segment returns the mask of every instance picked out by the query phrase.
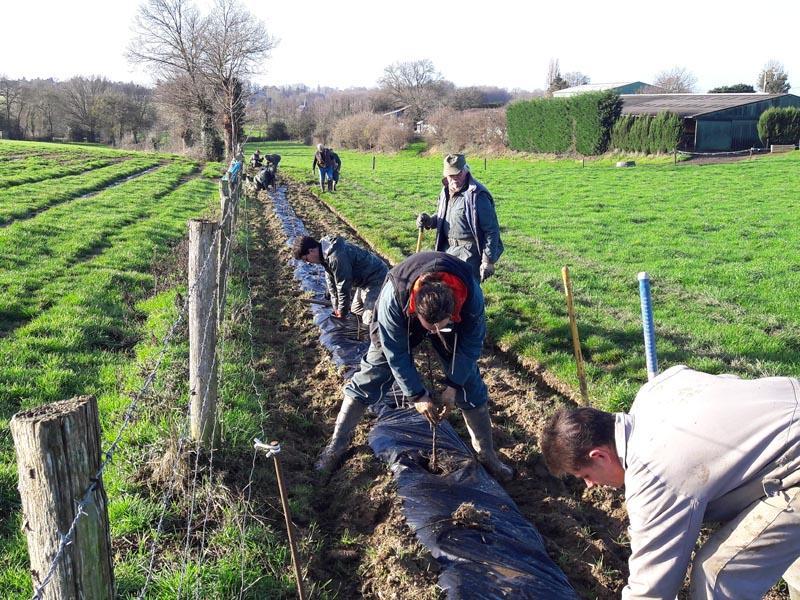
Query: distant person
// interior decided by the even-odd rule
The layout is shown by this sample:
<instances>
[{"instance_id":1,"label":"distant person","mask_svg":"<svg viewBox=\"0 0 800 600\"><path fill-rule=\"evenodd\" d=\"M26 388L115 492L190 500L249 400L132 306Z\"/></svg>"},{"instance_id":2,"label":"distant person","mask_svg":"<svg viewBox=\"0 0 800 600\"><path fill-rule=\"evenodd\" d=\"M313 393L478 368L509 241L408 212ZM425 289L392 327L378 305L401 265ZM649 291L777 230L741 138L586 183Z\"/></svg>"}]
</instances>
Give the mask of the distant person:
<instances>
[{"instance_id":1,"label":"distant person","mask_svg":"<svg viewBox=\"0 0 800 600\"><path fill-rule=\"evenodd\" d=\"M442 188L438 201L437 214L419 213L416 222L418 228L436 229L435 250L445 252L461 259L470 265L477 280L483 282L495 273L495 264L504 250L495 209L494 200L488 189L473 177L468 168L463 154L449 154L444 157Z\"/></svg>"},{"instance_id":2,"label":"distant person","mask_svg":"<svg viewBox=\"0 0 800 600\"><path fill-rule=\"evenodd\" d=\"M675 599L681 587L704 521L724 523L693 555L689 596L693 599L760 599L783 575L793 600L800 599L800 380L779 376L745 381L730 375L710 375L678 365L663 372L641 388L628 414L604 412L593 408L562 409L553 415L542 433L542 453L549 470L556 475L567 473L584 480L589 488L596 485L624 488L628 514L631 551L628 582L621 595L623 599Z\"/></svg>"},{"instance_id":3,"label":"distant person","mask_svg":"<svg viewBox=\"0 0 800 600\"><path fill-rule=\"evenodd\" d=\"M326 186L328 191L333 191L333 170L334 162L332 158L330 150L326 148L320 143L317 148L312 165L312 172L319 168L319 179L321 192L325 192Z\"/></svg>"},{"instance_id":4,"label":"distant person","mask_svg":"<svg viewBox=\"0 0 800 600\"><path fill-rule=\"evenodd\" d=\"M332 175L333 183L333 190L335 191L337 188L340 173L341 169L341 160L338 154L329 148L329 149L333 163L333 177Z\"/></svg>"},{"instance_id":5,"label":"distant person","mask_svg":"<svg viewBox=\"0 0 800 600\"><path fill-rule=\"evenodd\" d=\"M277 175L278 166L281 160L281 156L278 154L268 154L264 155L264 159L267 163L272 165L274 174Z\"/></svg>"},{"instance_id":6,"label":"distant person","mask_svg":"<svg viewBox=\"0 0 800 600\"><path fill-rule=\"evenodd\" d=\"M261 156L260 150L257 149L252 156L249 164L253 167L261 167L263 163L262 154Z\"/></svg>"},{"instance_id":7,"label":"distant person","mask_svg":"<svg viewBox=\"0 0 800 600\"><path fill-rule=\"evenodd\" d=\"M376 317L370 328L370 346L360 365L360 369L345 386L343 399L332 437L315 464L316 471L330 472L335 469L349 446L352 433L368 406L380 401L395 382L410 405L433 425L445 418L455 405L460 408L478 459L494 477L503 482L511 481L514 470L501 461L494 450L487 389L477 364L483 345L486 329L483 294L468 265L452 256L439 252L421 252L411 256L389 271L375 306ZM445 378L441 399L444 405L437 408L415 364L412 350L427 338L442 362Z\"/></svg>"},{"instance_id":8,"label":"distant person","mask_svg":"<svg viewBox=\"0 0 800 600\"><path fill-rule=\"evenodd\" d=\"M274 187L275 181L275 174L270 164L261 169L258 174L254 178L256 193L262 190L267 190L271 187Z\"/></svg>"},{"instance_id":9,"label":"distant person","mask_svg":"<svg viewBox=\"0 0 800 600\"><path fill-rule=\"evenodd\" d=\"M374 306L388 270L387 266L379 257L364 249L348 242L341 236L327 236L318 241L309 235L295 238L293 245L293 258L315 264L320 264L325 270L327 287L335 317L344 319L351 311L362 319L363 324L369 325L374 317Z\"/></svg>"}]
</instances>

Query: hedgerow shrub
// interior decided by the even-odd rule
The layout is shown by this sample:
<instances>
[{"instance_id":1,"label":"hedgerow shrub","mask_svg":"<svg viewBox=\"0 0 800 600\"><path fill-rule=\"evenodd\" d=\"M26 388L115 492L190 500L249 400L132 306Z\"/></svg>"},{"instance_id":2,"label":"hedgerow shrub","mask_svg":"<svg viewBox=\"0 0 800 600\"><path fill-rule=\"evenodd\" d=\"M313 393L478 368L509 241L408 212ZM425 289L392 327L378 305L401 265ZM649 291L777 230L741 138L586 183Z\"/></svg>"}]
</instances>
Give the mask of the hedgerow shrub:
<instances>
[{"instance_id":1,"label":"hedgerow shrub","mask_svg":"<svg viewBox=\"0 0 800 600\"><path fill-rule=\"evenodd\" d=\"M509 145L512 149L533 152L563 153L571 149L573 145L572 134L573 129L572 120L569 113L569 98L540 98L532 100L513 103L507 109L507 126Z\"/></svg>"},{"instance_id":2,"label":"hedgerow shrub","mask_svg":"<svg viewBox=\"0 0 800 600\"><path fill-rule=\"evenodd\" d=\"M507 126L509 145L513 149L527 151L561 153L571 151L589 155L602 153L607 149L613 125L621 113L621 99L615 92L598 92L577 95L567 98L545 98L515 103L507 108Z\"/></svg>"},{"instance_id":3,"label":"hedgerow shrub","mask_svg":"<svg viewBox=\"0 0 800 600\"><path fill-rule=\"evenodd\" d=\"M787 107L783 108L773 107L766 110L761 114L757 126L758 134L761 140L766 144L797 144L800 139L800 108L794 107Z\"/></svg>"},{"instance_id":4,"label":"hedgerow shrub","mask_svg":"<svg viewBox=\"0 0 800 600\"><path fill-rule=\"evenodd\" d=\"M334 146L365 150L398 151L409 143L413 135L409 126L391 117L384 116L369 112L361 112L341 119L334 124L330 136Z\"/></svg>"},{"instance_id":5,"label":"hedgerow shrub","mask_svg":"<svg viewBox=\"0 0 800 600\"><path fill-rule=\"evenodd\" d=\"M501 148L505 146L506 138L506 121L504 111L500 109L481 109L460 111L447 107L435 111L426 119L427 129L425 136L429 144L444 146L449 152L459 152L469 148Z\"/></svg>"},{"instance_id":6,"label":"hedgerow shrub","mask_svg":"<svg viewBox=\"0 0 800 600\"><path fill-rule=\"evenodd\" d=\"M600 92L580 94L569 98L570 104L570 113L574 119L575 135L575 149L579 154L590 155L602 154L608 148L612 127L620 116L622 108L622 103L618 94L611 92Z\"/></svg>"},{"instance_id":7,"label":"hedgerow shrub","mask_svg":"<svg viewBox=\"0 0 800 600\"><path fill-rule=\"evenodd\" d=\"M676 149L681 139L683 128L682 120L675 114L668 112L663 112L656 115L626 115L619 118L615 123L611 132L610 146L615 149L624 151L648 153L671 152Z\"/></svg>"}]
</instances>

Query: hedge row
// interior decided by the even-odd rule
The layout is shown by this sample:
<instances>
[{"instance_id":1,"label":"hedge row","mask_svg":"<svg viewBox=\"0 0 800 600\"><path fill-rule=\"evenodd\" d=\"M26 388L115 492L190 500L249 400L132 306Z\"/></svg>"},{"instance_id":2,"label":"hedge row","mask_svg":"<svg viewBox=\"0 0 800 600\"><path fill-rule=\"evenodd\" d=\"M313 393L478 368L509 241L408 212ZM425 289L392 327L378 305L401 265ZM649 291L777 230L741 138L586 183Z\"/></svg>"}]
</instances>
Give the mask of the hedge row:
<instances>
[{"instance_id":1,"label":"hedge row","mask_svg":"<svg viewBox=\"0 0 800 600\"><path fill-rule=\"evenodd\" d=\"M608 148L612 126L621 114L622 103L618 94L607 91L582 94L566 98L552 98L518 102L509 106L507 110L507 127L509 146L513 149L522 151L555 153L576 152L586 155L602 154Z\"/></svg>"},{"instance_id":2,"label":"hedge row","mask_svg":"<svg viewBox=\"0 0 800 600\"><path fill-rule=\"evenodd\" d=\"M683 128L681 117L669 112L663 112L656 115L626 115L619 118L613 126L611 137L611 147L618 150L643 153L672 152L676 149L681 139Z\"/></svg>"},{"instance_id":3,"label":"hedge row","mask_svg":"<svg viewBox=\"0 0 800 600\"><path fill-rule=\"evenodd\" d=\"M774 107L768 109L762 113L757 124L758 134L762 141L766 144L797 144L800 140L800 108L794 107L778 108Z\"/></svg>"}]
</instances>

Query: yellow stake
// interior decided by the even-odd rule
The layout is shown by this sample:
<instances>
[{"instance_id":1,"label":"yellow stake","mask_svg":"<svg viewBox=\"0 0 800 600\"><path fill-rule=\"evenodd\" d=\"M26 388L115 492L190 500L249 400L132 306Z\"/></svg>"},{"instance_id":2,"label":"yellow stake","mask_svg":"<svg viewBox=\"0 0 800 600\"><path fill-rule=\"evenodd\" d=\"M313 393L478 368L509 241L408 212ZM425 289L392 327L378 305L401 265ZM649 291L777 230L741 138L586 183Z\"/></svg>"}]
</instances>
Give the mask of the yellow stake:
<instances>
[{"instance_id":1,"label":"yellow stake","mask_svg":"<svg viewBox=\"0 0 800 600\"><path fill-rule=\"evenodd\" d=\"M416 253L420 252L423 236L423 229L421 226L418 230L418 235L416 249Z\"/></svg>"},{"instance_id":2,"label":"yellow stake","mask_svg":"<svg viewBox=\"0 0 800 600\"><path fill-rule=\"evenodd\" d=\"M589 405L589 399L583 360L573 302L572 284L570 279L568 266L563 266L562 273L566 299L574 352L576 363L581 395L583 403Z\"/></svg>"}]
</instances>

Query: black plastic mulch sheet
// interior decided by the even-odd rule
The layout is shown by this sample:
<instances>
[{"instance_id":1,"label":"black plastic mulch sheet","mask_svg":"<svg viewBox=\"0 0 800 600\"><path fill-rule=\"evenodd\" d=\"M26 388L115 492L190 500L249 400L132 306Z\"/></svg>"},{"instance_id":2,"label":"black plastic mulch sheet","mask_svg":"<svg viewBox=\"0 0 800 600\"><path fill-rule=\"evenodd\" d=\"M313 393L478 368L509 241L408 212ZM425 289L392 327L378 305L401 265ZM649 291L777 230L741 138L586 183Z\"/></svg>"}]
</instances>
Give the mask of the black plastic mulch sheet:
<instances>
[{"instance_id":1,"label":"black plastic mulch sheet","mask_svg":"<svg viewBox=\"0 0 800 600\"><path fill-rule=\"evenodd\" d=\"M332 308L318 304L310 303L314 323L321 329L320 341L331 353L335 364L339 367L346 368L346 377L350 377L360 363L361 358L368 350L369 340L358 342L347 332L342 323L332 318ZM305 225L296 215L286 198L284 186L270 194L275 213L281 222L283 230L287 235L287 245L291 247L296 236L308 235ZM294 269L294 276L304 291L311 292L315 300L324 301L326 289L325 280L325 271L320 265L307 263L300 260L290 259Z\"/></svg>"},{"instance_id":2,"label":"black plastic mulch sheet","mask_svg":"<svg viewBox=\"0 0 800 600\"><path fill-rule=\"evenodd\" d=\"M449 423L444 422L437 427L437 455L448 464L447 474L436 475L430 472L428 464L432 445L432 432L427 421L412 408L398 407L402 395L396 385L389 395L374 406L379 418L369 435L369 444L377 456L388 464L394 474L407 522L420 541L443 567L438 581L450 599L501 599L542 600L577 599L576 595L564 574L547 555L540 534L521 514L513 501L499 484L486 472ZM369 346L369 341L359 342L346 335L331 316L332 308L311 303L314 322L320 327L322 344L330 350L337 366L350 367L349 378ZM295 236L307 234L307 230L286 200L285 188L270 193L275 212L288 236L287 245L291 246ZM324 300L325 286L324 271L321 266L293 260L295 276L304 291L310 291L317 300ZM464 502L473 503L476 509L489 512L489 523L477 528L454 524L451 515Z\"/></svg>"},{"instance_id":3,"label":"black plastic mulch sheet","mask_svg":"<svg viewBox=\"0 0 800 600\"><path fill-rule=\"evenodd\" d=\"M407 522L420 541L443 567L438 583L447 593L448 599L529 599L546 600L578 598L565 575L546 553L543 539L538 532L521 514L513 501L497 481L486 472L449 423L444 422L437 426L437 454L439 463L447 462L449 473L436 475L430 472L429 460L432 446L432 431L427 421L412 408L399 408L390 400L379 404L377 422L369 434L369 443L376 455L389 465L396 479ZM451 516L461 504L468 502L490 515L485 527L469 527L454 523Z\"/></svg>"}]
</instances>

